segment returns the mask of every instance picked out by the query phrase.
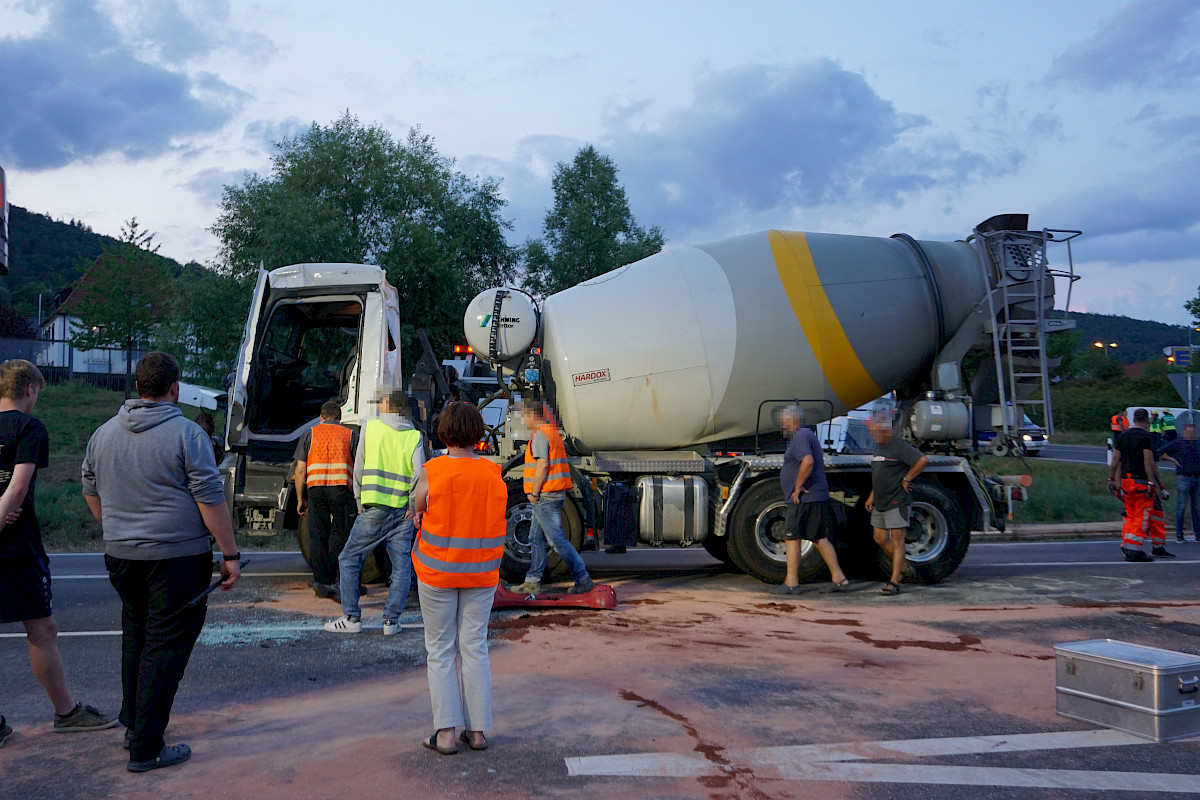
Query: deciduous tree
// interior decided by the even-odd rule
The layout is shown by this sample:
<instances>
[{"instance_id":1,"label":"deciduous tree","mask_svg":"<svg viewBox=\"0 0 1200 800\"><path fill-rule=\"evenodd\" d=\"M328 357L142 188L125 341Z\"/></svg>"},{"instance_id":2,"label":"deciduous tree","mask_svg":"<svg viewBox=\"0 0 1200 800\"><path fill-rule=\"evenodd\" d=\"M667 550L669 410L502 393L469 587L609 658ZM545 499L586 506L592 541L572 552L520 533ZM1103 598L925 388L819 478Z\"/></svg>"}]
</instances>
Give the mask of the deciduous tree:
<instances>
[{"instance_id":1,"label":"deciduous tree","mask_svg":"<svg viewBox=\"0 0 1200 800\"><path fill-rule=\"evenodd\" d=\"M414 353L416 327L425 327L435 348L445 348L462 339L461 320L466 305L479 290L511 280L517 257L503 236L511 224L500 215L505 204L495 179L472 179L456 171L453 160L438 155L432 139L414 127L401 143L379 125L364 125L347 112L327 128L316 124L294 139L277 142L270 175L249 175L241 185L225 186L221 214L211 229L221 241L217 269L229 276L252 276L260 265L267 269L303 262L341 262L374 264L383 268L401 296L403 348Z\"/></svg>"},{"instance_id":2,"label":"deciduous tree","mask_svg":"<svg viewBox=\"0 0 1200 800\"><path fill-rule=\"evenodd\" d=\"M541 239L529 239L522 248L525 272L524 285L534 295L546 296L658 252L666 241L657 226L646 230L638 226L630 210L624 189L617 180L617 168L612 159L597 152L592 145L580 149L571 164L558 162L553 178L554 204L544 218Z\"/></svg>"},{"instance_id":3,"label":"deciduous tree","mask_svg":"<svg viewBox=\"0 0 1200 800\"><path fill-rule=\"evenodd\" d=\"M126 396L131 388L130 377L134 350L139 346L151 343L167 318L167 303L170 274L159 259L154 258L159 246L153 243L154 234L140 227L135 217L123 225L120 240L115 246L105 245L94 265L80 279L77 298L67 311L79 319L79 327L70 338L71 347L85 350L105 347L122 348L126 359Z\"/></svg>"}]
</instances>

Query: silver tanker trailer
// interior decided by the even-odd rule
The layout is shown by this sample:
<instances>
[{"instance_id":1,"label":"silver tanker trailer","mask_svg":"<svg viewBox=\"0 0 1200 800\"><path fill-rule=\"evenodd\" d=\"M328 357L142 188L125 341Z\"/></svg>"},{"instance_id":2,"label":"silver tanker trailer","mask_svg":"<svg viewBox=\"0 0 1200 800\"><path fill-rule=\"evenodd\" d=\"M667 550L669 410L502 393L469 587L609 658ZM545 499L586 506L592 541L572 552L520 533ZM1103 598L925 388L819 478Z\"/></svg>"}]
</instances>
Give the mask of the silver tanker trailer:
<instances>
[{"instance_id":1,"label":"silver tanker trailer","mask_svg":"<svg viewBox=\"0 0 1200 800\"><path fill-rule=\"evenodd\" d=\"M546 298L541 306L518 289L491 289L474 298L464 316L464 329L476 356L489 363L497 389L484 403L509 403L513 397L543 397L555 412L570 454L574 486L564 510L564 530L577 546L592 536L600 543L685 546L700 544L722 561L768 582L781 582L785 564L781 528L785 504L778 478L785 446L773 413L782 405L800 403L812 425L891 393L903 435L930 455L931 464L916 483L907 554L924 580L939 581L954 571L967 552L971 531L1002 527L1011 487L981 473L966 447L977 427L993 426L1003 436L1028 408L1050 425L1046 334L1074 326L1054 313L1055 279L1075 280L1068 243L1065 269L1051 269L1046 248L1079 236L1079 231L1029 230L1025 215L1005 215L983 222L965 241L917 241L904 234L880 238L771 230L699 246L674 247ZM870 489L870 456L828 454L824 464L843 526L836 536L842 558L878 559L863 504ZM519 580L529 559L529 511L521 487L521 454L527 434L512 407L489 437L490 454L504 465L510 485L508 538L503 572ZM821 570L820 556L805 542L801 577ZM964 360L979 366L964 376Z\"/></svg>"}]
</instances>

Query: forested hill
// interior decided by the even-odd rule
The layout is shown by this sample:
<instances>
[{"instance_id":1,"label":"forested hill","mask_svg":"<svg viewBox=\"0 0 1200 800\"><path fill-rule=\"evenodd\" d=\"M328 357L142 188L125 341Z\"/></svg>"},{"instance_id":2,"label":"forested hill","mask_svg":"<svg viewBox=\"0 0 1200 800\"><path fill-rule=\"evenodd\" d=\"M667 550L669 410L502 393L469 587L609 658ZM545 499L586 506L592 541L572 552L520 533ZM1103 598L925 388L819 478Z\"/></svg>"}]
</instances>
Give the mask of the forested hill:
<instances>
[{"instance_id":1,"label":"forested hill","mask_svg":"<svg viewBox=\"0 0 1200 800\"><path fill-rule=\"evenodd\" d=\"M0 277L0 305L11 307L23 316L35 317L38 309L38 294L42 295L43 313L47 315L53 310L55 294L81 277L86 267L95 261L104 246L117 246L118 240L110 236L95 233L89 226L80 221L61 222L15 205L10 205L9 232L9 276ZM161 257L177 275L182 268L176 261Z\"/></svg>"},{"instance_id":2,"label":"forested hill","mask_svg":"<svg viewBox=\"0 0 1200 800\"><path fill-rule=\"evenodd\" d=\"M1100 341L1104 343L1111 356L1122 363L1129 364L1164 358L1163 348L1170 346L1186 346L1188 342L1188 327L1179 325L1170 325L1159 322L1133 319L1125 316L1119 316L1072 312L1069 316L1076 321L1076 330L1080 335L1079 350L1096 350L1094 343ZM1116 343L1118 347L1108 348L1110 343Z\"/></svg>"}]
</instances>

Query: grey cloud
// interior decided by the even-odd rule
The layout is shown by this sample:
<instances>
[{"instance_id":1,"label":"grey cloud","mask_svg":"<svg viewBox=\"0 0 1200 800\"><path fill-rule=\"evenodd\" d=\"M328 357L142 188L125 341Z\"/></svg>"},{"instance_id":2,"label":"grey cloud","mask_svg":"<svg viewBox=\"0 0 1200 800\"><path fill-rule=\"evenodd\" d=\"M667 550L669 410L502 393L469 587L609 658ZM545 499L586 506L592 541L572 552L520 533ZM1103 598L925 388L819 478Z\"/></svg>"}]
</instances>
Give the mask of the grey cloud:
<instances>
[{"instance_id":1,"label":"grey cloud","mask_svg":"<svg viewBox=\"0 0 1200 800\"><path fill-rule=\"evenodd\" d=\"M1030 136L1036 138L1060 138L1063 126L1063 121L1059 115L1049 112L1043 112L1034 116L1026 127Z\"/></svg>"},{"instance_id":2,"label":"grey cloud","mask_svg":"<svg viewBox=\"0 0 1200 800\"><path fill-rule=\"evenodd\" d=\"M1102 91L1122 87L1165 87L1195 81L1200 72L1200 5L1192 0L1138 0L1124 7L1108 20L1091 36L1069 47L1055 58L1045 79L1049 85L1061 84L1089 90Z\"/></svg>"},{"instance_id":3,"label":"grey cloud","mask_svg":"<svg viewBox=\"0 0 1200 800\"><path fill-rule=\"evenodd\" d=\"M223 196L225 185L239 185L245 181L246 175L244 171L224 170L216 168L207 168L196 173L183 185L207 205L215 206L219 204Z\"/></svg>"},{"instance_id":4,"label":"grey cloud","mask_svg":"<svg viewBox=\"0 0 1200 800\"><path fill-rule=\"evenodd\" d=\"M134 159L154 155L170 148L175 138L219 128L229 119L244 96L212 74L194 79L185 74L139 58L111 21L90 0L61 0L53 5L46 29L32 38L0 40L0 74L5 75L5 90L0 96L0 118L5 120L5 135L0 144L0 154L8 163L33 170L56 168L73 161L116 151Z\"/></svg>"},{"instance_id":5,"label":"grey cloud","mask_svg":"<svg viewBox=\"0 0 1200 800\"><path fill-rule=\"evenodd\" d=\"M1062 196L1037 213L1038 218L1056 220L1054 224L1083 230L1085 235L1079 243L1085 253L1098 260L1121 263L1170 262L1194 258L1200 250L1200 187L1192 177L1200 172L1200 153L1157 169L1116 176L1110 182L1093 186Z\"/></svg>"},{"instance_id":6,"label":"grey cloud","mask_svg":"<svg viewBox=\"0 0 1200 800\"><path fill-rule=\"evenodd\" d=\"M261 152L274 152L274 143L292 139L306 132L311 126L313 122L303 120L297 117L290 117L282 120L258 120L247 125L244 134L245 138L252 147Z\"/></svg>"},{"instance_id":7,"label":"grey cloud","mask_svg":"<svg viewBox=\"0 0 1200 800\"><path fill-rule=\"evenodd\" d=\"M1023 155L1015 149L1001 149L986 155L965 149L954 137L938 132L930 119L901 112L875 92L861 75L847 71L831 60L815 60L784 69L746 67L701 75L689 106L672 109L651 125L644 106L635 102L607 114L603 134L590 143L614 159L640 225L658 225L673 239L688 239L744 222L781 219L802 209L836 204L899 205L910 195L938 187L958 188L972 181L1013 171ZM553 201L547 171L558 161L569 161L582 143L557 137L529 137L512 160L485 162L491 173L503 175L507 195L524 204L510 207L517 228L536 235L544 210Z\"/></svg>"}]
</instances>

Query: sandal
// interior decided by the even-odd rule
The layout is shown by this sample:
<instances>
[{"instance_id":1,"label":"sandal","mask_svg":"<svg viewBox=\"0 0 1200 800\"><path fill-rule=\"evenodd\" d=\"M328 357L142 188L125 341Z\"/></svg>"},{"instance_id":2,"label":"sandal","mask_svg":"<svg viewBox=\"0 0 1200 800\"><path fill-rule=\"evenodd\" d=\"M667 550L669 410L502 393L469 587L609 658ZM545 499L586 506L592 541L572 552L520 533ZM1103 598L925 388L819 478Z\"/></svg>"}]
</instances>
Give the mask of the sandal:
<instances>
[{"instance_id":1,"label":"sandal","mask_svg":"<svg viewBox=\"0 0 1200 800\"><path fill-rule=\"evenodd\" d=\"M844 579L841 583L834 583L824 589L824 593L838 593L848 591L850 587L850 582L848 579Z\"/></svg>"},{"instance_id":2,"label":"sandal","mask_svg":"<svg viewBox=\"0 0 1200 800\"><path fill-rule=\"evenodd\" d=\"M458 752L457 746L449 748L442 748L437 743L437 731L427 740L423 740L422 745L427 748L435 751L443 755L452 755Z\"/></svg>"},{"instance_id":3,"label":"sandal","mask_svg":"<svg viewBox=\"0 0 1200 800\"><path fill-rule=\"evenodd\" d=\"M488 746L486 738L481 731L480 734L482 745L477 746L473 743L471 738L466 730L463 730L459 735L458 740L469 747L472 750L479 751L486 750Z\"/></svg>"},{"instance_id":4,"label":"sandal","mask_svg":"<svg viewBox=\"0 0 1200 800\"><path fill-rule=\"evenodd\" d=\"M880 591L881 594L891 596L897 595L900 593L900 589L898 585L890 581L885 584L885 585Z\"/></svg>"}]
</instances>

